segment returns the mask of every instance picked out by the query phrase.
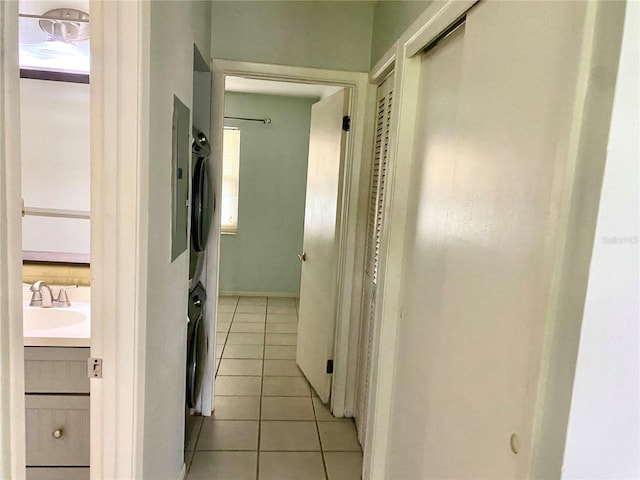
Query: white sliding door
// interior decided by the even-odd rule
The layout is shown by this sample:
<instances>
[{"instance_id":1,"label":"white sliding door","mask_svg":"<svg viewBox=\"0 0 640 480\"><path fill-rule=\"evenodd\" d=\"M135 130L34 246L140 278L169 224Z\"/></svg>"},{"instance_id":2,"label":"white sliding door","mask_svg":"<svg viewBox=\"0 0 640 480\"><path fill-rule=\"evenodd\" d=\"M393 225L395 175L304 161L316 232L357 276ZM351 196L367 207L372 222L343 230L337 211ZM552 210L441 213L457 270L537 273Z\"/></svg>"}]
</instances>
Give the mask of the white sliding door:
<instances>
[{"instance_id":1,"label":"white sliding door","mask_svg":"<svg viewBox=\"0 0 640 480\"><path fill-rule=\"evenodd\" d=\"M567 196L572 170L571 134L576 102L581 102L578 81L587 6L584 2L480 2L468 12L465 23L422 54L413 164L407 224L387 470L387 478L401 479L418 478L529 478L535 434L534 421L547 316L553 307L554 268L566 223L559 211Z\"/></svg>"}]
</instances>

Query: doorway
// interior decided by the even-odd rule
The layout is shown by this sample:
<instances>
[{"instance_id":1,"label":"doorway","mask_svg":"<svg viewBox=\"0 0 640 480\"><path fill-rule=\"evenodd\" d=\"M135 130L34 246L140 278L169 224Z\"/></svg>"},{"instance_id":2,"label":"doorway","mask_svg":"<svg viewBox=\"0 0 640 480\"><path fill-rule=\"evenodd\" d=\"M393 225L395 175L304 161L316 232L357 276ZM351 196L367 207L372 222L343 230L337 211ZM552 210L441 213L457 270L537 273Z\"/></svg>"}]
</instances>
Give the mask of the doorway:
<instances>
[{"instance_id":1,"label":"doorway","mask_svg":"<svg viewBox=\"0 0 640 480\"><path fill-rule=\"evenodd\" d=\"M54 468L58 474L88 479L90 459L90 381L87 372L91 343L90 201L90 119L89 2L76 2L75 8L43 8L42 3L27 0L19 2L20 138L22 217L22 296L24 365L26 477L50 475Z\"/></svg>"},{"instance_id":2,"label":"doorway","mask_svg":"<svg viewBox=\"0 0 640 480\"><path fill-rule=\"evenodd\" d=\"M305 301L305 279L306 259L318 257L307 241L309 230L305 223L309 218L309 187L313 182L307 160L312 157L318 122L312 119L318 107L329 102L336 103L337 150L333 164L333 231L329 236L337 239L344 175L347 132L343 135L343 118L352 106L349 99L354 86L312 84L289 78L256 78L256 74L241 76L235 72L224 77L222 137L224 162L219 176L222 225L219 284L221 294L217 316L215 406L212 419L202 419L200 431L192 438L185 456L193 459L193 475L201 473L229 448L226 434L229 428L242 428L247 441L244 449L260 451L256 461L255 453L246 452L259 469L269 468L271 457L280 456L295 463L300 455L294 433L289 445L269 446L269 432L283 425L299 428L299 435L309 434L313 452L304 453L313 464L306 474L332 460L332 454L322 454L325 444L321 439L325 428L348 429L340 437L352 440L337 457L347 457L360 472L361 456L353 422L347 419L333 426L323 422L336 420L311 387L299 367L300 338L318 333L314 330L298 333L305 321L297 315ZM337 289L338 282L331 278L320 287L329 292ZM248 405L239 418L230 406L237 402ZM316 362L330 382L325 357ZM331 206L331 188L319 201ZM321 187L326 179L316 171L314 177ZM327 338L333 350L335 339L332 330ZM337 247L325 265L338 258ZM301 355L313 361L306 348ZM319 408L328 418L317 418ZM201 450L223 450L213 454ZM326 268L335 275L338 268ZM319 300L327 302L329 293ZM256 413L250 406L257 402ZM313 194L322 197L322 190Z\"/></svg>"},{"instance_id":3,"label":"doorway","mask_svg":"<svg viewBox=\"0 0 640 480\"><path fill-rule=\"evenodd\" d=\"M348 90L341 87L246 79L227 76L225 103L225 157L223 163L221 266L221 292L226 294L299 298L300 326L296 361L325 403L329 401L331 373L326 364L332 361L334 338L335 299L338 219L339 202L342 189L340 182L348 131L343 119L348 118L349 100Z\"/></svg>"},{"instance_id":4,"label":"doorway","mask_svg":"<svg viewBox=\"0 0 640 480\"><path fill-rule=\"evenodd\" d=\"M290 92L293 88L307 88L311 85L323 85L350 91L348 103L351 113L351 128L344 147L344 162L341 166L339 180L341 193L337 201L336 222L336 263L333 289L335 301L334 315L335 331L330 340L334 350L333 354L334 372L330 374L331 390L330 406L333 414L339 417L353 415L355 360L355 352L357 341L357 327L351 319L355 310L360 310L349 302L359 270L357 260L362 250L356 243L356 231L361 204L356 200L361 184L361 160L363 156L362 146L368 143L363 140L366 130L364 112L370 99L366 75L348 72L340 72L293 67L287 67L214 60L214 105L213 128L215 154L221 159L225 120L225 97L224 86L227 77L237 77L254 81L284 82ZM294 261L298 255L303 256L304 251L289 252ZM322 369L326 373L328 358L323 359ZM256 115L250 118L269 118L269 116ZM240 293L226 290L221 288L222 293ZM217 177L222 179L223 172L219 171ZM270 291L256 291L264 295ZM221 270L221 282L225 281ZM221 193L221 182L217 187ZM238 224L242 229L242 218ZM338 127L342 128L342 118ZM251 121L237 120L246 123Z\"/></svg>"},{"instance_id":5,"label":"doorway","mask_svg":"<svg viewBox=\"0 0 640 480\"><path fill-rule=\"evenodd\" d=\"M331 377L325 366L333 354L333 322L328 320L335 317L335 260L337 256L338 206L342 188L340 181L348 132L343 129L343 117L348 117L348 90L340 86L305 84L229 76L225 80L225 102L221 207L220 293L229 296L287 298L295 304L300 316L298 335L280 339L288 347L298 347L295 358L306 377L325 403L329 401ZM230 321L225 314L220 313L221 320ZM279 308L272 304L271 313Z\"/></svg>"}]
</instances>

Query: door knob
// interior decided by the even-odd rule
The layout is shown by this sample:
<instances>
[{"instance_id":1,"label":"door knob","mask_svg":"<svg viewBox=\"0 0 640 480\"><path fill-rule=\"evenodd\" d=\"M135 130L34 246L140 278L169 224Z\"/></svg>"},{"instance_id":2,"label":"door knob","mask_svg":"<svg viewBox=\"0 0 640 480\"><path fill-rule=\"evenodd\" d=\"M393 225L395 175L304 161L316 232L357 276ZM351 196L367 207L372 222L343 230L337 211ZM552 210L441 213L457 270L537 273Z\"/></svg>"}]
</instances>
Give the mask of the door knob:
<instances>
[{"instance_id":1,"label":"door knob","mask_svg":"<svg viewBox=\"0 0 640 480\"><path fill-rule=\"evenodd\" d=\"M298 255L298 259L303 262L306 261L306 252L302 252L304 253Z\"/></svg>"},{"instance_id":2,"label":"door knob","mask_svg":"<svg viewBox=\"0 0 640 480\"><path fill-rule=\"evenodd\" d=\"M59 439L62 438L64 432L62 428L58 428L60 429L56 429L52 434L52 435L55 439Z\"/></svg>"}]
</instances>

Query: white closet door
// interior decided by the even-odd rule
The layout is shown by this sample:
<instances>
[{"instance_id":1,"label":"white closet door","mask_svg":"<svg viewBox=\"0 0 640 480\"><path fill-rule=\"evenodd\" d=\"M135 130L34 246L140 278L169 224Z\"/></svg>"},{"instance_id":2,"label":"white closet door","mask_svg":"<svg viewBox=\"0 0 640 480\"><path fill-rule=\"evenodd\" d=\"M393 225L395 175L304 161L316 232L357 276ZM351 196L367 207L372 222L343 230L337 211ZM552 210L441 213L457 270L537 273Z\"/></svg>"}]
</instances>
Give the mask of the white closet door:
<instances>
[{"instance_id":1,"label":"white closet door","mask_svg":"<svg viewBox=\"0 0 640 480\"><path fill-rule=\"evenodd\" d=\"M389 138L394 77L392 73L377 89L377 111L375 144L369 193L369 203L367 225L365 264L365 275L363 287L363 298L362 315L359 339L358 378L356 389L356 421L360 443L364 444L370 407L369 395L376 378L372 371L374 351L373 344L375 330L375 308L379 261L381 233L383 224L384 204L384 198L389 150Z\"/></svg>"},{"instance_id":2,"label":"white closet door","mask_svg":"<svg viewBox=\"0 0 640 480\"><path fill-rule=\"evenodd\" d=\"M402 279L401 313L398 326L387 478L455 479L486 478L531 478L532 446L537 441L535 417L545 325L553 305L554 266L567 222L559 215L571 184L572 160L570 139L576 102L581 101L579 70L584 39L586 2L522 2L480 2L468 12L465 24L422 56L416 130Z\"/></svg>"},{"instance_id":3,"label":"white closet door","mask_svg":"<svg viewBox=\"0 0 640 480\"><path fill-rule=\"evenodd\" d=\"M438 333L443 328L438 325L433 326L425 314L432 309L437 312L440 302L439 297L444 286L443 229L446 224L447 208L440 208L447 205L454 172L453 160L455 155L457 118L465 37L465 24L455 31L422 56L418 102L419 108L416 124L416 140L407 215L405 262L403 266L403 306L408 305L398 326L401 336L397 363L403 366L395 380L394 409L390 431L390 470L396 478L428 478L423 471L422 449L425 436L425 417L431 413L424 409L432 393L431 366L432 356L428 351L434 342L444 346L449 342ZM398 398L401 390L406 397Z\"/></svg>"}]
</instances>

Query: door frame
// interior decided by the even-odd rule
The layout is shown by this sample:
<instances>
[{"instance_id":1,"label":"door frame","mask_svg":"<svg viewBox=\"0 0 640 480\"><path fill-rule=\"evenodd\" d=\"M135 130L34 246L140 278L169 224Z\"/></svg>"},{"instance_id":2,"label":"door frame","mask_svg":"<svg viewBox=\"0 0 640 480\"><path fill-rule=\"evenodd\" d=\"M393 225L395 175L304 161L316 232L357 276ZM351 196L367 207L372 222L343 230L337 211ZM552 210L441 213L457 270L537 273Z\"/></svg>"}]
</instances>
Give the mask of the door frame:
<instances>
[{"instance_id":1,"label":"door frame","mask_svg":"<svg viewBox=\"0 0 640 480\"><path fill-rule=\"evenodd\" d=\"M1 2L0 7L0 197L0 283L0 373L3 380L0 384L0 478L25 479L25 449L24 357L22 311L22 237L21 196L20 125L19 117L20 99L19 93L18 38L18 2Z\"/></svg>"},{"instance_id":2,"label":"door frame","mask_svg":"<svg viewBox=\"0 0 640 480\"><path fill-rule=\"evenodd\" d=\"M565 196L559 210L563 221L559 234L563 240L554 260L554 282L550 291L552 308L547 313L543 357L539 374L531 381L538 384L530 470L535 477L549 477L549 464L561 465L582 315L582 303L592 244L599 199L589 188L601 184L603 167L602 144L589 149L589 139L608 129L609 118L599 118L597 111L609 111L607 95L598 96L596 80L588 74L594 63L616 69L617 61L613 45L606 46L605 31L619 32L620 6L595 3L588 4L579 78L579 90L575 102L570 151L574 168L563 180ZM391 133L384 207L385 223L382 230L378 279L379 294L375 307L374 347L378 376L369 393L370 405L376 404L368 420L363 461L363 476L364 480L386 478L386 474L397 346L398 325L402 318L401 297L408 196L412 166L421 60L420 53L472 8L479 0L449 0L431 4L371 69L369 77L372 84L379 85L391 70L395 71L394 92L395 103L392 107ZM558 312L562 312L566 323L562 323Z\"/></svg>"},{"instance_id":3,"label":"door frame","mask_svg":"<svg viewBox=\"0 0 640 480\"><path fill-rule=\"evenodd\" d=\"M147 285L147 246L148 236L149 100L150 50L150 6L148 2L106 2L91 0L91 123L91 222L92 334L91 357L103 358L103 378L91 379L90 474L92 479L113 478L142 478L143 468L145 364Z\"/></svg>"},{"instance_id":4,"label":"door frame","mask_svg":"<svg viewBox=\"0 0 640 480\"><path fill-rule=\"evenodd\" d=\"M237 76L256 79L314 84L334 85L350 89L351 133L348 137L347 153L343 166L342 204L338 216L341 227L339 234L334 367L332 382L331 409L335 417L353 416L355 400L355 385L358 337L360 318L360 302L353 299L359 298L362 283L364 251L362 226L364 201L361 194L363 185L367 183L371 140L373 136L372 116L367 114L375 102L375 90L370 88L367 74L363 73L290 66L286 66L213 59L212 63L213 79L212 146L214 158L222 159L222 135L224 124L224 85L226 76ZM221 172L217 172L217 192L221 187ZM219 245L212 258L219 259ZM221 162L217 162L217 168L221 170ZM214 271L218 274L218 263Z\"/></svg>"},{"instance_id":5,"label":"door frame","mask_svg":"<svg viewBox=\"0 0 640 480\"><path fill-rule=\"evenodd\" d=\"M146 233L148 210L144 172L148 165L148 100L142 93L148 92L150 11L148 2L103 2L92 0L90 10L92 21L91 110L91 192L92 338L91 355L104 360L104 378L91 380L91 445L90 450L91 478L140 478L142 474L145 315L146 295ZM24 375L24 358L22 336L22 273L19 108L19 70L15 55L2 55L0 77L0 152L3 162L0 169L0 257L7 268L0 273L0 311L2 318L0 329L0 372L11 380L0 385L0 451L0 477L20 479L25 478ZM18 52L18 2L3 2L0 6L3 52Z\"/></svg>"}]
</instances>

